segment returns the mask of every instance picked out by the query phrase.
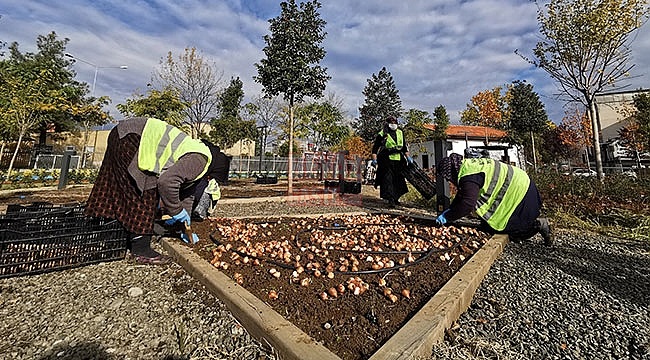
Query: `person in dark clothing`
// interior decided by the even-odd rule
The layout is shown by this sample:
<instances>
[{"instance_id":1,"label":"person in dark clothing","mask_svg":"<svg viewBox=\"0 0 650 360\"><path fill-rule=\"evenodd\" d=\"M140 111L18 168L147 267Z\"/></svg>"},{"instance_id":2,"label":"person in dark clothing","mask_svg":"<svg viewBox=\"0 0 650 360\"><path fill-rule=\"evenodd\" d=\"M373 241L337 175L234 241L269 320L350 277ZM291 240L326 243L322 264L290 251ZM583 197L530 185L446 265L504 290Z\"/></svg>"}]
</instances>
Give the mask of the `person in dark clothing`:
<instances>
[{"instance_id":1,"label":"person in dark clothing","mask_svg":"<svg viewBox=\"0 0 650 360\"><path fill-rule=\"evenodd\" d=\"M205 140L201 140L208 147L213 155L210 167L211 171L198 182L195 189L192 217L201 220L206 219L220 197L221 192L219 188L228 184L228 175L232 158L221 152L220 147Z\"/></svg>"},{"instance_id":2,"label":"person in dark clothing","mask_svg":"<svg viewBox=\"0 0 650 360\"><path fill-rule=\"evenodd\" d=\"M491 233L500 233L507 234L514 242L528 239L539 232L547 245L552 245L553 239L547 218L539 218L542 202L538 190L535 184L524 171L516 167L487 158L469 158L463 159L462 155L453 153L442 159L437 166L437 176L441 176L456 186L457 192L449 208L442 212L436 220L438 224L443 225L449 221L454 221L468 215L474 211L481 219L482 226L481 230Z\"/></svg>"},{"instance_id":3,"label":"person in dark clothing","mask_svg":"<svg viewBox=\"0 0 650 360\"><path fill-rule=\"evenodd\" d=\"M206 176L216 176L216 165L211 162L214 155L209 147L187 135L177 128L157 119L141 117L122 120L109 134L106 153L93 188L86 203L85 212L87 216L101 217L118 220L128 232L129 248L136 261L146 263L163 263L167 261L162 255L151 248L151 238L154 233L154 225L159 215L159 209L163 209L171 218L165 222L169 226L176 224L191 223L190 217L196 184ZM182 234L183 241L196 243L198 239L194 233L191 240Z\"/></svg>"},{"instance_id":4,"label":"person in dark clothing","mask_svg":"<svg viewBox=\"0 0 650 360\"><path fill-rule=\"evenodd\" d=\"M399 198L408 192L408 190L404 176L401 173L402 168L414 160L409 155L407 147L402 130L398 129L397 119L393 117L388 117L383 128L378 134L374 141L372 149L372 162L377 165L376 175L374 183L375 188L380 186L380 197L388 202L389 208L399 204Z\"/></svg>"}]
</instances>

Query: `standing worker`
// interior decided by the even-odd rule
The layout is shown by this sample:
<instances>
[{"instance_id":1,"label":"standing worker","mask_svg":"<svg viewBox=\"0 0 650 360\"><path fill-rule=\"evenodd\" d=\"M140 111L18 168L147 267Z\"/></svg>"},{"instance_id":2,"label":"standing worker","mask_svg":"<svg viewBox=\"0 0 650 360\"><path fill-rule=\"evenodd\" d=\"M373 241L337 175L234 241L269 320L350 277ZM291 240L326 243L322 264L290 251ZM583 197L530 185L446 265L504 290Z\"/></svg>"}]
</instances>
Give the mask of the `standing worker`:
<instances>
[{"instance_id":1,"label":"standing worker","mask_svg":"<svg viewBox=\"0 0 650 360\"><path fill-rule=\"evenodd\" d=\"M397 119L394 117L388 117L385 122L383 129L379 132L373 144L372 153L372 164L377 165L377 169L374 184L375 187L380 186L380 198L384 199L391 208L399 204L399 198L408 192L408 190L404 176L401 173L402 168L408 163L412 163L413 159L409 155L402 130L398 129Z\"/></svg>"},{"instance_id":2,"label":"standing worker","mask_svg":"<svg viewBox=\"0 0 650 360\"><path fill-rule=\"evenodd\" d=\"M468 215L474 210L481 219L481 230L491 233L499 233L508 234L512 241L519 241L528 239L538 233L542 236L546 245L552 245L553 239L547 218L539 218L542 202L536 186L523 169L487 158L469 158L463 159L462 155L454 153L442 159L437 166L437 176L441 176L452 183L457 187L457 192L449 208L442 212L436 219L437 223L441 225Z\"/></svg>"},{"instance_id":3,"label":"standing worker","mask_svg":"<svg viewBox=\"0 0 650 360\"><path fill-rule=\"evenodd\" d=\"M111 131L108 137L107 148L98 176L90 194L85 210L85 215L119 220L128 232L129 250L137 262L159 264L168 260L151 248L151 238L154 233L154 225L160 205L171 218L166 221L166 225L173 225L177 223L190 225L195 185L205 176L217 177L212 161L215 156L209 147L199 140L193 139L179 129L163 121L154 118L136 117L121 121ZM187 235L181 234L182 239L186 242L198 243L198 238L195 233L190 240Z\"/></svg>"}]
</instances>

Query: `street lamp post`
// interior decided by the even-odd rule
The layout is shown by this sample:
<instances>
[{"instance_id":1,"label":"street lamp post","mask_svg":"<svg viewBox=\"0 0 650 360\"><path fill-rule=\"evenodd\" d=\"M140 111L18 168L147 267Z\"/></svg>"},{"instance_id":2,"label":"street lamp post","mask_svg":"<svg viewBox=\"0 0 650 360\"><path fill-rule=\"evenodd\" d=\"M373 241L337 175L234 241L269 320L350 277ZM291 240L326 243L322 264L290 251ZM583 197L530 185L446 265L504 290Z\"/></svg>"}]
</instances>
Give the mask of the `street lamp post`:
<instances>
[{"instance_id":1,"label":"street lamp post","mask_svg":"<svg viewBox=\"0 0 650 360\"><path fill-rule=\"evenodd\" d=\"M64 56L70 58L74 61L79 61L94 67L94 74L92 86L91 91L92 97L95 98L95 91L98 72L99 69L120 69L124 70L128 69L128 65L112 66L99 66L93 63L77 57L69 53L65 53ZM94 157L96 149L97 136L98 134L96 130L95 135L93 150L91 157L91 164L94 163ZM84 144L83 155L83 165L85 168L86 162L86 148L87 144ZM87 133L85 142L87 142ZM86 127L86 134L88 131Z\"/></svg>"},{"instance_id":2,"label":"street lamp post","mask_svg":"<svg viewBox=\"0 0 650 360\"><path fill-rule=\"evenodd\" d=\"M120 69L124 70L128 69L128 65L112 66L99 66L91 62L84 60L73 55L69 53L65 53L64 56L68 57L74 60L75 61L79 61L85 63L94 67L94 76L91 91L92 96L95 97L95 92L96 82L99 68L100 69L109 69L111 68L116 69Z\"/></svg>"},{"instance_id":3,"label":"street lamp post","mask_svg":"<svg viewBox=\"0 0 650 360\"><path fill-rule=\"evenodd\" d=\"M259 168L259 174L261 177L262 163L264 156L266 137L266 132L267 126L265 125L263 126L258 126L257 128L260 133L260 147ZM266 167L265 170L269 170Z\"/></svg>"}]
</instances>

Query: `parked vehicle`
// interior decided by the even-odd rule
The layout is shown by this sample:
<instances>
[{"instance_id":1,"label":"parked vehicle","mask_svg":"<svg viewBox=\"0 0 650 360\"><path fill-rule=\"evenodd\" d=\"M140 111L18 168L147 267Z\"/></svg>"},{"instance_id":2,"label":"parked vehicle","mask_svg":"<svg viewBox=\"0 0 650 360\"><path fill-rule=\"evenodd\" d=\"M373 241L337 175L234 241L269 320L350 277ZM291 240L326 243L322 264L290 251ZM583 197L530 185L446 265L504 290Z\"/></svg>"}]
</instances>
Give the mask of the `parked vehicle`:
<instances>
[{"instance_id":1,"label":"parked vehicle","mask_svg":"<svg viewBox=\"0 0 650 360\"><path fill-rule=\"evenodd\" d=\"M624 175L635 179L637 178L637 174L634 170L630 169L629 170L625 170L621 173Z\"/></svg>"},{"instance_id":2,"label":"parked vehicle","mask_svg":"<svg viewBox=\"0 0 650 360\"><path fill-rule=\"evenodd\" d=\"M574 169L571 174L571 175L575 176L592 177L592 176L595 177L597 176L597 172L591 169L588 169L581 168L577 169Z\"/></svg>"}]
</instances>

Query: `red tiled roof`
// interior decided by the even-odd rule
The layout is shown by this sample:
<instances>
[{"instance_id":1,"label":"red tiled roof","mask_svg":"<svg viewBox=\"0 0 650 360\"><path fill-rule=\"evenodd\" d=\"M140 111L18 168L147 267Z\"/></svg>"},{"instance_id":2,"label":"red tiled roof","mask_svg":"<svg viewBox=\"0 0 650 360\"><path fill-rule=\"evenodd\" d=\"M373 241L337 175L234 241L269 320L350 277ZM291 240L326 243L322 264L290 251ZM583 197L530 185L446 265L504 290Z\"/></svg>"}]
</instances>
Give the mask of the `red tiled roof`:
<instances>
[{"instance_id":1,"label":"red tiled roof","mask_svg":"<svg viewBox=\"0 0 650 360\"><path fill-rule=\"evenodd\" d=\"M504 131L492 128L481 126L453 125L450 124L446 131L448 138L476 138L485 139L486 137L489 139L502 139L506 136L506 132ZM431 130L435 129L435 124L424 124L424 128Z\"/></svg>"}]
</instances>

